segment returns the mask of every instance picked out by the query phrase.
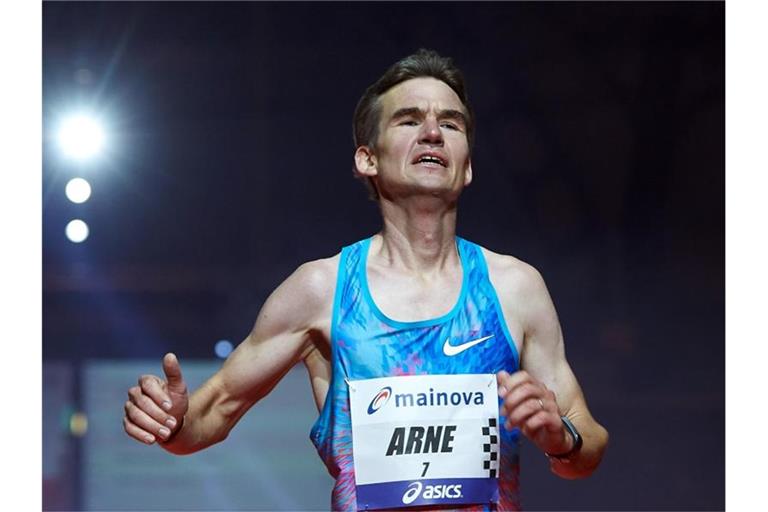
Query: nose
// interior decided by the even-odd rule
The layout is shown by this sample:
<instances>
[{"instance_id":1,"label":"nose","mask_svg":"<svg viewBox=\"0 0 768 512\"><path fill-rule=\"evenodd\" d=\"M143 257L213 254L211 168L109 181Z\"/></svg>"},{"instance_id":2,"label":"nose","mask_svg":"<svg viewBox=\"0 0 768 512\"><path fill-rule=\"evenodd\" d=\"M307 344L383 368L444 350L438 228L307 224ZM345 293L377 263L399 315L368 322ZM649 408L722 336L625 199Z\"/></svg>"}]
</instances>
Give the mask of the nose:
<instances>
[{"instance_id":1,"label":"nose","mask_svg":"<svg viewBox=\"0 0 768 512\"><path fill-rule=\"evenodd\" d=\"M432 116L427 116L422 126L422 132L420 135L420 142L424 144L437 145L442 146L444 141L442 132L436 118Z\"/></svg>"}]
</instances>

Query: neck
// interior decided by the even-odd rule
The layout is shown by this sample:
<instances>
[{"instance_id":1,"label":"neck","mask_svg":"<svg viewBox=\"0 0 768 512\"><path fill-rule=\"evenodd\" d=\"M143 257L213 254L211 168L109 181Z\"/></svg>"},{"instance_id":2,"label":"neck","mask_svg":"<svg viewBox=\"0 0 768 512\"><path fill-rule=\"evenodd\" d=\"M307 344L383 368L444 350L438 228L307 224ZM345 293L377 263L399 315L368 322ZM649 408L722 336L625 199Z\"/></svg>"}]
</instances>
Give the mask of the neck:
<instances>
[{"instance_id":1,"label":"neck","mask_svg":"<svg viewBox=\"0 0 768 512\"><path fill-rule=\"evenodd\" d=\"M443 269L447 266L460 264L455 244L456 202L446 203L443 199L432 197L413 197L403 201L402 199L395 203L385 198L380 199L380 206L383 218L383 228L381 232L381 241L376 252L391 265L397 265L407 270L425 274Z\"/></svg>"}]
</instances>

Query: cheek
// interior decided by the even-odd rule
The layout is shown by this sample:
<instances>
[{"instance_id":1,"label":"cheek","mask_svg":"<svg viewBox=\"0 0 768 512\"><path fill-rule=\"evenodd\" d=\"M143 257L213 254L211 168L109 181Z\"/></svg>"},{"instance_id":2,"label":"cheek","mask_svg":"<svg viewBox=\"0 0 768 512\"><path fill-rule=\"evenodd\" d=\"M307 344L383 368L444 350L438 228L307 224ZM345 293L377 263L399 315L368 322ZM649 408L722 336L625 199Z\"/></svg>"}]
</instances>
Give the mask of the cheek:
<instances>
[{"instance_id":1,"label":"cheek","mask_svg":"<svg viewBox=\"0 0 768 512\"><path fill-rule=\"evenodd\" d=\"M380 155L382 159L393 160L401 159L408 154L409 146L408 140L403 137L398 138L394 137L388 140L384 148L381 152Z\"/></svg>"},{"instance_id":2,"label":"cheek","mask_svg":"<svg viewBox=\"0 0 768 512\"><path fill-rule=\"evenodd\" d=\"M450 140L451 145L457 153L467 154L469 150L468 140L464 134L456 132L452 132L451 136L445 139Z\"/></svg>"}]
</instances>

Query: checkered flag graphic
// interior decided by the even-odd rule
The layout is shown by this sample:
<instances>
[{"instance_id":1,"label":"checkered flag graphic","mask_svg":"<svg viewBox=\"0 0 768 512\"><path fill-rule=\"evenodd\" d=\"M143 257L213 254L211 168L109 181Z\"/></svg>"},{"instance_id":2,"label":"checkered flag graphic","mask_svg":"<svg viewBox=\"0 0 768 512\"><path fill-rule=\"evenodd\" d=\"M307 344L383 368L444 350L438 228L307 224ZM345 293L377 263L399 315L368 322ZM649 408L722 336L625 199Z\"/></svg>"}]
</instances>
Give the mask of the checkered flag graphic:
<instances>
[{"instance_id":1,"label":"checkered flag graphic","mask_svg":"<svg viewBox=\"0 0 768 512\"><path fill-rule=\"evenodd\" d=\"M482 427L482 432L483 436L487 436L487 441L483 445L483 451L488 454L488 459L483 461L483 466L485 470L488 470L490 478L496 478L498 474L499 462L498 463L499 444L498 425L497 418L488 418L488 425Z\"/></svg>"}]
</instances>

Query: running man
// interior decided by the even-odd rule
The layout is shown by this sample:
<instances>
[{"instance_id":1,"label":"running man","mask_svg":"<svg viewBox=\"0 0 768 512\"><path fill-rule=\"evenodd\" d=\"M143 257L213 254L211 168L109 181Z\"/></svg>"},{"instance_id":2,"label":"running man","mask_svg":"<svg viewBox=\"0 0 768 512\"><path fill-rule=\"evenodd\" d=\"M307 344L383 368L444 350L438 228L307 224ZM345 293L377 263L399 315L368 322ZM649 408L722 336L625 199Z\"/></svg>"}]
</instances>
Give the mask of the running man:
<instances>
[{"instance_id":1,"label":"running man","mask_svg":"<svg viewBox=\"0 0 768 512\"><path fill-rule=\"evenodd\" d=\"M268 297L251 332L208 381L189 396L177 357L168 353L163 360L165 378L145 374L128 393L123 424L128 435L144 444L156 443L173 454L190 454L224 440L241 417L273 388L296 363L302 361L308 370L319 417L309 434L335 482L332 497L332 510L445 506L479 510L519 510L519 436L524 435L549 458L552 472L566 479L587 477L599 465L608 441L608 432L593 418L565 356L563 338L556 312L541 275L531 266L511 256L496 253L456 236L457 203L463 189L472 183L471 148L475 123L460 71L447 58L422 50L397 62L363 94L354 113L354 169L378 203L384 224L376 235L346 247L336 256L304 263Z\"/></svg>"}]
</instances>

